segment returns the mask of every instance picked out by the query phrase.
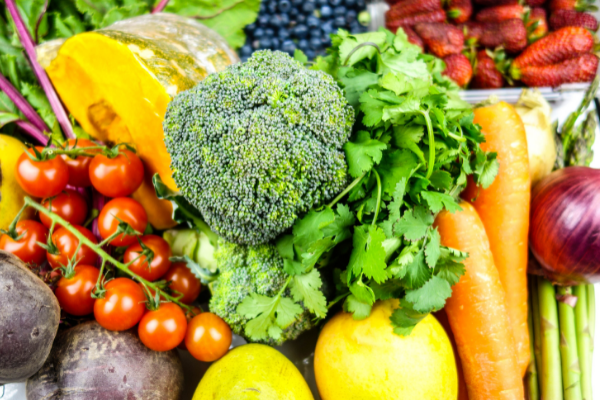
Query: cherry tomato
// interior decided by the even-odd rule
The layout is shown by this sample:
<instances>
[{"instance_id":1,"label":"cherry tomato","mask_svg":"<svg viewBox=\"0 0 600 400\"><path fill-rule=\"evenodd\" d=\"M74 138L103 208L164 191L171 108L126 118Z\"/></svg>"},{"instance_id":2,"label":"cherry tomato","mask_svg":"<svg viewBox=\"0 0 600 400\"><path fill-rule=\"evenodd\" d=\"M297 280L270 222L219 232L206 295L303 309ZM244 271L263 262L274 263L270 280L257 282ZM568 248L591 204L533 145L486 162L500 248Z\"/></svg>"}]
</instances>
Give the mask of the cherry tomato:
<instances>
[{"instance_id":1,"label":"cherry tomato","mask_svg":"<svg viewBox=\"0 0 600 400\"><path fill-rule=\"evenodd\" d=\"M16 231L19 236L24 235L16 241L6 234L0 235L0 250L4 250L13 254L19 258L25 263L41 265L45 261L46 250L39 246L36 242L47 243L48 229L38 222L30 220L25 220L17 222Z\"/></svg>"},{"instance_id":2,"label":"cherry tomato","mask_svg":"<svg viewBox=\"0 0 600 400\"><path fill-rule=\"evenodd\" d=\"M101 211L98 218L98 226L101 238L106 239L118 231L119 220L129 224L136 231L142 233L145 231L147 224L147 214L139 202L130 198L123 197L114 199L108 202ZM127 246L135 243L137 239L135 235L128 235L120 234L109 242L114 246Z\"/></svg>"},{"instance_id":3,"label":"cherry tomato","mask_svg":"<svg viewBox=\"0 0 600 400\"><path fill-rule=\"evenodd\" d=\"M173 263L171 267L163 277L164 280L172 282L169 284L169 288L183 295L179 300L183 303L190 304L197 298L201 291L201 282L190 270L183 262ZM174 297L179 294L174 293Z\"/></svg>"},{"instance_id":4,"label":"cherry tomato","mask_svg":"<svg viewBox=\"0 0 600 400\"><path fill-rule=\"evenodd\" d=\"M91 297L92 292L97 282L100 271L95 267L88 265L78 265L74 268L75 274L71 277L62 277L58 282L55 291L56 296L62 309L69 314L76 316L82 316L90 314L94 311L94 307L95 299Z\"/></svg>"},{"instance_id":5,"label":"cherry tomato","mask_svg":"<svg viewBox=\"0 0 600 400\"><path fill-rule=\"evenodd\" d=\"M63 154L61 157L67 165L69 170L69 185L77 187L88 187L92 185L89 174L89 168L93 157L85 156L77 156L75 159ZM70 139L67 141L69 149L76 148L93 147L99 145L87 139ZM86 153L92 154L100 152L99 150L87 150Z\"/></svg>"},{"instance_id":6,"label":"cherry tomato","mask_svg":"<svg viewBox=\"0 0 600 400\"><path fill-rule=\"evenodd\" d=\"M55 197L43 200L41 205L60 216L72 225L81 225L86 221L88 210L88 206L84 197L76 191L67 189ZM52 223L51 219L43 213L40 213L40 220L47 228L51 227Z\"/></svg>"},{"instance_id":7,"label":"cherry tomato","mask_svg":"<svg viewBox=\"0 0 600 400\"><path fill-rule=\"evenodd\" d=\"M133 280L126 278L116 278L105 285L106 292L104 298L96 300L94 306L94 315L98 323L106 329L114 331L120 331L130 329L140 321L146 310L145 302L146 298L141 288Z\"/></svg>"},{"instance_id":8,"label":"cherry tomato","mask_svg":"<svg viewBox=\"0 0 600 400\"><path fill-rule=\"evenodd\" d=\"M198 315L189 322L185 340L186 347L193 357L204 362L211 362L220 358L226 354L232 342L232 333L230 328L224 320L215 314L209 312L205 312Z\"/></svg>"},{"instance_id":9,"label":"cherry tomato","mask_svg":"<svg viewBox=\"0 0 600 400\"><path fill-rule=\"evenodd\" d=\"M79 245L79 240L70 232L66 228L61 227L52 234L52 240L58 250L58 254L52 254L48 251L46 256L52 268L57 268L68 265L69 260L72 260ZM82 245L77 253L76 260L78 264L95 265L98 255L86 245ZM73 225L78 231L95 244L98 244L97 240L91 231L86 228L81 226Z\"/></svg>"},{"instance_id":10,"label":"cherry tomato","mask_svg":"<svg viewBox=\"0 0 600 400\"><path fill-rule=\"evenodd\" d=\"M186 335L187 321L184 313L180 307L173 303L160 303L158 310L148 311L142 318L138 327L138 333L141 341L150 349L156 351L168 351L173 349L181 343Z\"/></svg>"},{"instance_id":11,"label":"cherry tomato","mask_svg":"<svg viewBox=\"0 0 600 400\"><path fill-rule=\"evenodd\" d=\"M160 279L169 269L172 263L169 259L172 255L171 249L168 243L161 237L154 235L145 235L140 238L141 242L153 252L153 259L149 266L146 255L141 255L143 251L142 247L139 243L135 243L128 247L124 255L124 263L132 262L129 267L131 271L149 281L154 281Z\"/></svg>"},{"instance_id":12,"label":"cherry tomato","mask_svg":"<svg viewBox=\"0 0 600 400\"><path fill-rule=\"evenodd\" d=\"M99 154L94 157L90 165L89 175L93 186L99 192L108 197L121 197L128 196L134 192L142 183L144 176L144 167L142 162L136 154L128 150L124 149L119 151L118 157L110 158L104 154Z\"/></svg>"},{"instance_id":13,"label":"cherry tomato","mask_svg":"<svg viewBox=\"0 0 600 400\"><path fill-rule=\"evenodd\" d=\"M55 196L65 189L69 178L69 172L67 166L61 157L56 157L46 161L32 161L29 157L26 152L22 153L17 162L16 169L16 178L22 189L30 195L36 197L50 197ZM33 149L26 150L33 156L35 156ZM35 148L41 152L44 148L39 146Z\"/></svg>"}]
</instances>

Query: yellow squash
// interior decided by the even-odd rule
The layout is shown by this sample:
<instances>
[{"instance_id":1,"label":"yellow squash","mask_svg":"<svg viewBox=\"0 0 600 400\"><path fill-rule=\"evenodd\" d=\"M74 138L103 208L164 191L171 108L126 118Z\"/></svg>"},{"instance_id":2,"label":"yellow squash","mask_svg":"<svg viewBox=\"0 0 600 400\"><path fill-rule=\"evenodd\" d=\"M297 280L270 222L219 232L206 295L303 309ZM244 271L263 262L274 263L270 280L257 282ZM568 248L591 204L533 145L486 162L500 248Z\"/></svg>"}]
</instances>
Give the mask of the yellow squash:
<instances>
[{"instance_id":1,"label":"yellow squash","mask_svg":"<svg viewBox=\"0 0 600 400\"><path fill-rule=\"evenodd\" d=\"M219 71L239 59L223 38L205 26L193 20L171 14L162 13L145 15L122 21L97 31L82 33L65 40L48 42L38 47L38 59L47 72L65 105L87 133L99 140L111 143L133 143L146 168L146 180L133 197L140 201L148 213L150 221L155 228L164 229L173 226L170 203L156 198L150 179L153 174L158 173L165 184L173 190L177 189L171 175L170 165L171 161L164 144L162 124L168 103L179 92L191 88L210 73Z\"/></svg>"}]
</instances>

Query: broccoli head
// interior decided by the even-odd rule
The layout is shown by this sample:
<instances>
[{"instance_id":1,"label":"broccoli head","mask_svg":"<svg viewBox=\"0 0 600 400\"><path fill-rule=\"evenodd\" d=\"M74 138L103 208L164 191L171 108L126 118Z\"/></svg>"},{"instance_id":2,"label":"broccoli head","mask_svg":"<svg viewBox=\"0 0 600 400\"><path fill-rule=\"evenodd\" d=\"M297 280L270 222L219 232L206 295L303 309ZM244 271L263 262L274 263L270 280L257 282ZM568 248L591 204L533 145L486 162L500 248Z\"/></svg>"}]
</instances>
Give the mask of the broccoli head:
<instances>
[{"instance_id":1,"label":"broccoli head","mask_svg":"<svg viewBox=\"0 0 600 400\"><path fill-rule=\"evenodd\" d=\"M255 245L265 243L292 226L299 214L334 197L344 188L348 180L347 165L342 147L348 140L354 120L354 112L332 77L320 71L309 70L283 52L258 51L245 63L232 65L222 72L212 74L193 88L177 95L168 107L164 122L165 142L172 161L173 177L183 196L200 211L208 224L215 233L233 243Z\"/></svg>"},{"instance_id":2,"label":"broccoli head","mask_svg":"<svg viewBox=\"0 0 600 400\"><path fill-rule=\"evenodd\" d=\"M278 294L286 283L288 276L283 269L283 260L274 245L268 244L253 246L238 245L220 240L218 248L214 253L219 269L219 277L210 284L212 296L209 303L210 311L218 315L226 321L234 332L253 342L245 332L245 327L249 320L238 312L238 307L242 301L252 294L257 294L272 297ZM278 345L287 340L293 340L301 334L314 326L312 321L313 315L303 307L304 311L295 319L293 323L284 329L278 339L270 338L260 341L270 345ZM283 294L289 296L288 290Z\"/></svg>"}]
</instances>

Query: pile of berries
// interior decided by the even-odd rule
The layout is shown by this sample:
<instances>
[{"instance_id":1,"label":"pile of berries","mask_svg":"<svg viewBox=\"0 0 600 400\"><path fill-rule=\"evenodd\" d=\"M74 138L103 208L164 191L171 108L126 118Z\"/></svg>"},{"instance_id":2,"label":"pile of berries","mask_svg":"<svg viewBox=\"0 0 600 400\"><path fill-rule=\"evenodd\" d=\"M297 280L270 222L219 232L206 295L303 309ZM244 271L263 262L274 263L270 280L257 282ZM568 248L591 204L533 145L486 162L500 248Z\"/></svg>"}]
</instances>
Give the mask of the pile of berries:
<instances>
[{"instance_id":1,"label":"pile of berries","mask_svg":"<svg viewBox=\"0 0 600 400\"><path fill-rule=\"evenodd\" d=\"M336 32L340 28L356 33L366 32L368 23L370 19L369 14L365 11L366 5L365 0L271 0L262 2L259 14L256 22L247 26L245 30L247 37L246 44L238 51L243 62L255 51L264 49L279 50L292 55L296 49L302 50L311 61L318 55L323 55L331 43L330 34Z\"/></svg>"}]
</instances>

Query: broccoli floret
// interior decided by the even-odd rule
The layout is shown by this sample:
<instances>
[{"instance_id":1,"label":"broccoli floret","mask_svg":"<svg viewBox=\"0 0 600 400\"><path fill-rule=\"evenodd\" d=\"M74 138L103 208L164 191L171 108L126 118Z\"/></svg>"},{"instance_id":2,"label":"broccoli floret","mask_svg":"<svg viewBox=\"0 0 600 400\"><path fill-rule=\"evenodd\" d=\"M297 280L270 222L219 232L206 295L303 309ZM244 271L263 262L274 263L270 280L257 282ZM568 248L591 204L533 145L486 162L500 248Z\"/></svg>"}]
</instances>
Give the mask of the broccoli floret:
<instances>
[{"instance_id":1,"label":"broccoli floret","mask_svg":"<svg viewBox=\"0 0 600 400\"><path fill-rule=\"evenodd\" d=\"M234 332L252 342L245 333L245 326L249 319L241 315L238 311L239 304L251 294L258 294L270 297L277 295L285 284L288 276L283 269L283 260L274 245L268 244L253 246L246 246L220 241L215 256L219 271L219 277L210 286L212 296L209 303L210 311L218 315L226 321ZM269 338L260 342L272 345L279 345L285 341L294 339L314 326L312 321L313 315L304 307L304 312L299 315L290 326L284 329L278 340ZM284 295L289 296L289 291L285 291Z\"/></svg>"},{"instance_id":2,"label":"broccoli floret","mask_svg":"<svg viewBox=\"0 0 600 400\"><path fill-rule=\"evenodd\" d=\"M215 233L231 242L254 245L265 243L292 226L299 214L334 197L348 184L347 165L342 147L348 140L354 120L354 112L332 77L320 71L310 71L283 52L258 51L246 63L233 65L221 72L212 74L193 88L177 95L169 105L164 122L165 142L172 161L173 177L183 196L200 211L208 224Z\"/></svg>"}]
</instances>

